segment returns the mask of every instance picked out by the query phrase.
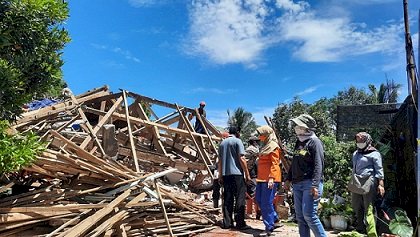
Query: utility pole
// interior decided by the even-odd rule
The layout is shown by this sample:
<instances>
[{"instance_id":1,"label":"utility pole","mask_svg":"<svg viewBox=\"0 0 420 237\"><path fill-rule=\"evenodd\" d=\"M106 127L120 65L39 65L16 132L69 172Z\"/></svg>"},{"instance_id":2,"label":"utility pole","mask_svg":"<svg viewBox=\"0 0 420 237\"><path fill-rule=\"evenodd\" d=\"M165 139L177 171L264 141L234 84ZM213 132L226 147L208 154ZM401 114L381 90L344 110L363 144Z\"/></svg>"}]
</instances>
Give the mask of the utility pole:
<instances>
[{"instance_id":1,"label":"utility pole","mask_svg":"<svg viewBox=\"0 0 420 237\"><path fill-rule=\"evenodd\" d=\"M405 33L405 37L406 59L407 67L406 69L407 73L408 89L408 93L411 97L414 105L417 112L417 134L416 141L417 139L416 170L417 196L417 210L418 208L417 214L420 210L420 145L420 123L418 117L419 93L418 87L418 83L416 71L416 66L414 62L414 53L411 35L410 34L409 22L408 11L408 0L403 0L404 15ZM419 226L419 221L417 220L417 230ZM420 231L418 231L418 237L420 237ZM419 218L418 214L416 219Z\"/></svg>"},{"instance_id":2,"label":"utility pole","mask_svg":"<svg viewBox=\"0 0 420 237\"><path fill-rule=\"evenodd\" d=\"M417 170L416 168L417 174L417 197L418 201L417 202L417 206L418 210L417 213L420 213L420 121L418 118L418 110L417 112ZM417 68L419 68L420 58L420 34L418 37L418 55ZM417 87L417 110L420 103L419 89ZM420 32L420 10L419 8L418 23L418 28L419 26L418 32ZM417 227L418 237L420 237L419 225L419 221L417 219ZM417 214L417 218L420 218L418 215Z\"/></svg>"},{"instance_id":3,"label":"utility pole","mask_svg":"<svg viewBox=\"0 0 420 237\"><path fill-rule=\"evenodd\" d=\"M414 58L412 39L411 38L409 25L408 8L408 0L403 0L404 12L405 35L406 60L407 64L407 72L408 86L409 92L408 90L409 95L414 96L412 97L417 97L417 80L415 67Z\"/></svg>"}]
</instances>

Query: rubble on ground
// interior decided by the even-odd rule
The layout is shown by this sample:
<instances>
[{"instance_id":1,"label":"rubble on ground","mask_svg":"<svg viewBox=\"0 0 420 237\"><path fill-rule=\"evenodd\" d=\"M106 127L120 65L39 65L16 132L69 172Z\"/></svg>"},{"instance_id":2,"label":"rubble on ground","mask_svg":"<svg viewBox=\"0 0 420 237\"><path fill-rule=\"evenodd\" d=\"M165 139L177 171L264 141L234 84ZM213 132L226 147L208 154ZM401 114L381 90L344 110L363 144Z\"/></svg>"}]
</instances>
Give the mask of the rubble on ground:
<instances>
[{"instance_id":1,"label":"rubble on ground","mask_svg":"<svg viewBox=\"0 0 420 237\"><path fill-rule=\"evenodd\" d=\"M69 93L67 99L59 103L23 114L13 127L20 132L32 131L40 135L42 141L47 144L46 150L38 156L36 162L19 172L18 183L10 183L0 187L0 193L15 186L25 184L26 190L14 195L3 195L0 199L0 236L23 236L25 232L30 236L42 235L47 236L143 236L159 235L182 236L212 230L218 210L214 210L201 202L202 197L187 191L190 189L199 190L202 183L193 180L202 175L212 177L211 169L217 154L215 144L221 140L221 133L204 117L200 116L198 110L124 91L112 94L106 86L75 96ZM204 125L205 134L196 133L190 121L193 116ZM167 114L163 116L157 116L161 113Z\"/></svg>"}]
</instances>

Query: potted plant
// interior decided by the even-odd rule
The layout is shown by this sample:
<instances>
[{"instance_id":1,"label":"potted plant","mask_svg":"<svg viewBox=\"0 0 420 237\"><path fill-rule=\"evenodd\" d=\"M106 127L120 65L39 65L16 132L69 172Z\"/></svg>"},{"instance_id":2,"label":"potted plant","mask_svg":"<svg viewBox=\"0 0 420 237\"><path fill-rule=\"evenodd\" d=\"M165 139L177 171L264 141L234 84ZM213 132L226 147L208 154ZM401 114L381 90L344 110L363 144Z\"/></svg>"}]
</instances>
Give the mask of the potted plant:
<instances>
[{"instance_id":1,"label":"potted plant","mask_svg":"<svg viewBox=\"0 0 420 237\"><path fill-rule=\"evenodd\" d=\"M346 203L342 203L338 204L334 204L333 211L330 217L331 223L332 228L336 230L346 230L348 226L348 222L350 219L352 211L350 204Z\"/></svg>"},{"instance_id":2,"label":"potted plant","mask_svg":"<svg viewBox=\"0 0 420 237\"><path fill-rule=\"evenodd\" d=\"M331 227L331 225L330 216L335 212L334 207L335 206L328 198L326 201L320 202L321 208L320 206L320 210L319 217L323 224L325 229L330 229Z\"/></svg>"}]
</instances>

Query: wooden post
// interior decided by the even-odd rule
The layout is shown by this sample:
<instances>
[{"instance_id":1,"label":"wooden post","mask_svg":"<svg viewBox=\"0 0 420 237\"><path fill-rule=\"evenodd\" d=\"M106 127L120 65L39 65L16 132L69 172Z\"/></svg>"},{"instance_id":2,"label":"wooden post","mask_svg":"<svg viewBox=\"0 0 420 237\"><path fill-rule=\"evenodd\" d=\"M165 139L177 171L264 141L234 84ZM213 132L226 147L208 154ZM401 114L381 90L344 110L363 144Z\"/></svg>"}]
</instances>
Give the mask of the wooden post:
<instances>
[{"instance_id":1,"label":"wooden post","mask_svg":"<svg viewBox=\"0 0 420 237\"><path fill-rule=\"evenodd\" d=\"M197 142L193 134L192 135L192 130L191 125L182 114L182 113L179 108L178 105L176 105L177 109L178 110L183 121L186 126L188 132L200 156L204 162L208 171L208 172L212 179L214 178L213 175L213 174L209 166L209 161L211 166L211 164L212 164L210 160L207 159L209 158L204 155L207 155L203 153L206 152L202 150L200 146Z\"/></svg>"},{"instance_id":2,"label":"wooden post","mask_svg":"<svg viewBox=\"0 0 420 237\"><path fill-rule=\"evenodd\" d=\"M133 138L131 126L130 121L130 117L128 109L128 105L126 92L127 91L123 90L123 97L125 106L125 110L127 125L129 138L132 151L132 155L134 160L136 170L139 174L140 170L139 165L137 158L136 150Z\"/></svg>"},{"instance_id":3,"label":"wooden post","mask_svg":"<svg viewBox=\"0 0 420 237\"><path fill-rule=\"evenodd\" d=\"M168 230L169 234L171 237L175 235L173 233L171 227L166 211L166 209L163 202L159 187L159 185L156 179L154 179L154 183L156 192L158 196L159 202L161 206L162 210L165 220Z\"/></svg>"}]
</instances>

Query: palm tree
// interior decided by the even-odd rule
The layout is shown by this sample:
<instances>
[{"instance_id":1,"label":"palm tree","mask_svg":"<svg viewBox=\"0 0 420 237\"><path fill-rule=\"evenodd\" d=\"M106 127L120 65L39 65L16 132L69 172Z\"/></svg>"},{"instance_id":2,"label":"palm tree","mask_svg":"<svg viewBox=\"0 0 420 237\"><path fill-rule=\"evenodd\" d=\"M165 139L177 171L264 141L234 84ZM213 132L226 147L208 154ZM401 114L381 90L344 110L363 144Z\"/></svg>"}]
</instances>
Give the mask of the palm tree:
<instances>
[{"instance_id":1,"label":"palm tree","mask_svg":"<svg viewBox=\"0 0 420 237\"><path fill-rule=\"evenodd\" d=\"M227 111L228 117L228 126L235 126L241 130L241 139L244 143L248 140L252 133L256 130L257 126L252 114L252 113L246 111L241 107L238 108L233 111L233 115L229 110Z\"/></svg>"},{"instance_id":2,"label":"palm tree","mask_svg":"<svg viewBox=\"0 0 420 237\"><path fill-rule=\"evenodd\" d=\"M376 103L396 103L398 99L399 93L399 89L400 89L402 85L400 84L395 83L393 79L389 80L387 76L386 77L386 82L381 84L379 88L379 90L377 90L375 86L371 84L369 85L369 89Z\"/></svg>"}]
</instances>

